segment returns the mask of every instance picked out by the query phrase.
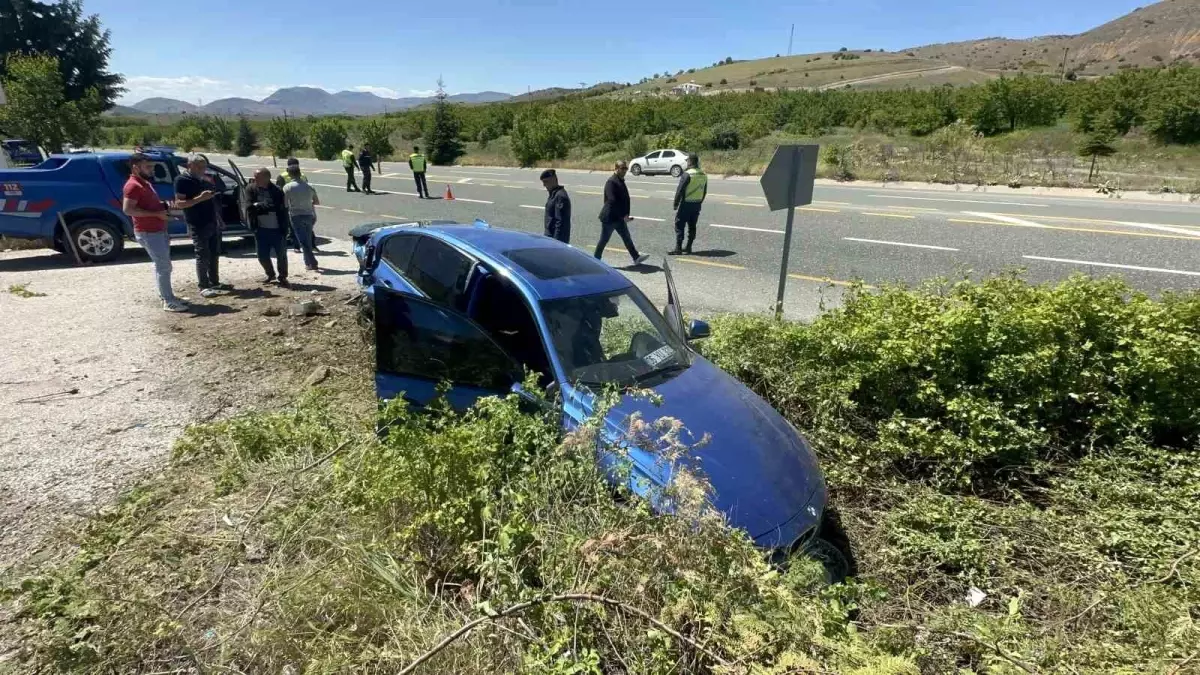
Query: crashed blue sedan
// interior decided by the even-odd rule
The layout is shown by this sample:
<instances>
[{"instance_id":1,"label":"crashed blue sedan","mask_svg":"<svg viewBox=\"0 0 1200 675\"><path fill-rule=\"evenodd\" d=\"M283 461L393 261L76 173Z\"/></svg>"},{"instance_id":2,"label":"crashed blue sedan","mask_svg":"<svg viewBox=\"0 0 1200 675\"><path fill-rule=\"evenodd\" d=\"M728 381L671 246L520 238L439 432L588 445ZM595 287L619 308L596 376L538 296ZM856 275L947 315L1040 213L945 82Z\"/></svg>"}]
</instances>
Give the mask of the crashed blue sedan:
<instances>
[{"instance_id":1,"label":"crashed blue sedan","mask_svg":"<svg viewBox=\"0 0 1200 675\"><path fill-rule=\"evenodd\" d=\"M670 271L664 263L668 300L661 312L625 276L589 255L550 238L476 224L433 222L362 225L351 231L359 264L358 282L372 302L376 338L376 388L380 399L402 398L419 407L436 397L439 383L449 382L448 403L464 410L480 397L522 390L522 372L542 373L539 384L561 402L564 429L576 428L591 417L600 392L608 388L653 390L655 400L627 395L606 415L599 461L615 462L616 454L603 451L604 443L620 443L634 414L651 421L665 416L681 420L694 442L709 438L694 458L713 488L712 504L779 562L801 552L822 560L832 580L851 574L853 564L843 531L827 510L827 489L816 458L803 437L765 401L694 351L688 342L708 336L708 325L698 320L685 327ZM624 457L632 491L641 493L669 482L671 469L648 453L631 447Z\"/></svg>"}]
</instances>

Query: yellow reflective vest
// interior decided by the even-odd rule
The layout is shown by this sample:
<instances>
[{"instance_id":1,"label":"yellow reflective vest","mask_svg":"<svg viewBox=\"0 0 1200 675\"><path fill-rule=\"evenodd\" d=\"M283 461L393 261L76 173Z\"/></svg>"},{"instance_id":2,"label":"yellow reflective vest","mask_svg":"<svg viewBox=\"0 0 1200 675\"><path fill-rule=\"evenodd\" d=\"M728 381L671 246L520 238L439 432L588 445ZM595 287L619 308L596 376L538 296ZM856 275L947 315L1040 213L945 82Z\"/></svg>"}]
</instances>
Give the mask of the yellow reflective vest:
<instances>
[{"instance_id":1,"label":"yellow reflective vest","mask_svg":"<svg viewBox=\"0 0 1200 675\"><path fill-rule=\"evenodd\" d=\"M355 155L350 149L346 149L341 152L341 159L343 163L344 167L349 168L355 166Z\"/></svg>"},{"instance_id":2,"label":"yellow reflective vest","mask_svg":"<svg viewBox=\"0 0 1200 675\"><path fill-rule=\"evenodd\" d=\"M421 154L414 153L410 155L409 160L411 168L414 173L422 173L426 171L426 158Z\"/></svg>"},{"instance_id":3,"label":"yellow reflective vest","mask_svg":"<svg viewBox=\"0 0 1200 675\"><path fill-rule=\"evenodd\" d=\"M690 168L686 172L689 176L689 180L685 192L683 201L691 203L700 203L705 199L707 191L707 176L697 168Z\"/></svg>"}]
</instances>

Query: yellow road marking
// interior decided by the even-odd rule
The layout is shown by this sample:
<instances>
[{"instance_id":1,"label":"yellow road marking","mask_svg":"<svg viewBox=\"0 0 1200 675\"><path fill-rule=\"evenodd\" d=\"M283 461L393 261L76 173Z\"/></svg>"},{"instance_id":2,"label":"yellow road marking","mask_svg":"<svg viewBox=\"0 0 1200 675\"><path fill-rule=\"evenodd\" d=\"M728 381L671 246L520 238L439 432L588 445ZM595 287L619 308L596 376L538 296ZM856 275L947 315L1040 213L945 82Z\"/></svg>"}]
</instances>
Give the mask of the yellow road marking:
<instances>
[{"instance_id":1,"label":"yellow road marking","mask_svg":"<svg viewBox=\"0 0 1200 675\"><path fill-rule=\"evenodd\" d=\"M948 222L957 223L995 225L1014 227L1021 227L1033 229L1046 229L1064 231L1145 237L1190 240L1200 240L1200 232L1194 237L1181 235L1115 230L1109 230L1094 228L1086 228L1063 226L1057 226L1040 224L1036 227L998 221L988 221L964 219L947 219ZM1089 221L1093 222L1107 222L1105 221Z\"/></svg>"},{"instance_id":2,"label":"yellow road marking","mask_svg":"<svg viewBox=\"0 0 1200 675\"><path fill-rule=\"evenodd\" d=\"M831 205L849 206L853 206L854 204L846 202L834 201L816 200L812 203Z\"/></svg>"},{"instance_id":3,"label":"yellow road marking","mask_svg":"<svg viewBox=\"0 0 1200 675\"><path fill-rule=\"evenodd\" d=\"M789 273L787 277L795 279L829 284L837 286L853 286L856 282L836 280L826 277L817 277L797 274ZM874 286L863 284L863 288L870 289L874 289Z\"/></svg>"},{"instance_id":4,"label":"yellow road marking","mask_svg":"<svg viewBox=\"0 0 1200 675\"><path fill-rule=\"evenodd\" d=\"M365 212L360 210L348 209L342 209L343 211L353 213L360 214L364 214Z\"/></svg>"},{"instance_id":5,"label":"yellow road marking","mask_svg":"<svg viewBox=\"0 0 1200 675\"><path fill-rule=\"evenodd\" d=\"M700 260L692 258L682 257L676 257L672 260L683 263L703 265L736 270L745 270L745 267L730 264L713 262L704 260Z\"/></svg>"},{"instance_id":6,"label":"yellow road marking","mask_svg":"<svg viewBox=\"0 0 1200 675\"><path fill-rule=\"evenodd\" d=\"M887 208L894 209L915 211L932 212L938 212L942 210L934 208L918 207L913 207L896 205L892 205L883 205Z\"/></svg>"},{"instance_id":7,"label":"yellow road marking","mask_svg":"<svg viewBox=\"0 0 1200 675\"><path fill-rule=\"evenodd\" d=\"M389 218L399 220L411 220L408 218L387 214L378 214L379 217Z\"/></svg>"},{"instance_id":8,"label":"yellow road marking","mask_svg":"<svg viewBox=\"0 0 1200 675\"><path fill-rule=\"evenodd\" d=\"M753 203L737 202L728 201L724 204L731 205L741 206L758 207L763 207L766 205Z\"/></svg>"},{"instance_id":9,"label":"yellow road marking","mask_svg":"<svg viewBox=\"0 0 1200 675\"><path fill-rule=\"evenodd\" d=\"M915 219L916 216L908 214L881 213L877 212L865 212L864 210L863 215L869 215L883 217L899 218L908 219Z\"/></svg>"},{"instance_id":10,"label":"yellow road marking","mask_svg":"<svg viewBox=\"0 0 1200 675\"><path fill-rule=\"evenodd\" d=\"M576 192L584 194L595 195L601 195L604 193L597 191L583 190L579 189L581 190L576 190Z\"/></svg>"}]
</instances>

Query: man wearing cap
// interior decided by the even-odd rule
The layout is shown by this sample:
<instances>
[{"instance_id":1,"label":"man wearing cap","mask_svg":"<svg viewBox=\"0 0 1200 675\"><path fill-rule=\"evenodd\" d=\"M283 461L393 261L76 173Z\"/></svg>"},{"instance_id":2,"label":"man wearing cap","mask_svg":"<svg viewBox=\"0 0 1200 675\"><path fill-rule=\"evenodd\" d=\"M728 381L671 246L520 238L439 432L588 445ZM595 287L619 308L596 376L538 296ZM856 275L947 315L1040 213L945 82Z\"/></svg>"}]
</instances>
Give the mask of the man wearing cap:
<instances>
[{"instance_id":1,"label":"man wearing cap","mask_svg":"<svg viewBox=\"0 0 1200 675\"><path fill-rule=\"evenodd\" d=\"M174 295L171 282L172 267L169 236L167 230L168 213L166 205L157 195L151 183L154 174L152 160L144 153L136 152L130 158L131 173L122 190L122 210L132 220L135 238L153 262L162 308L170 312L184 312L188 309L186 304Z\"/></svg>"},{"instance_id":2,"label":"man wearing cap","mask_svg":"<svg viewBox=\"0 0 1200 675\"><path fill-rule=\"evenodd\" d=\"M280 172L275 181L275 184L282 189L286 185L290 178L290 170L292 166L299 167L299 160L293 156L287 159L285 170ZM302 172L300 173L299 180L306 181L307 179Z\"/></svg>"},{"instance_id":3,"label":"man wearing cap","mask_svg":"<svg viewBox=\"0 0 1200 675\"><path fill-rule=\"evenodd\" d=\"M569 244L571 227L571 204L570 199L564 187L559 184L555 169L546 169L540 176L542 184L548 190L548 197L545 207L544 234L561 242Z\"/></svg>"},{"instance_id":4,"label":"man wearing cap","mask_svg":"<svg viewBox=\"0 0 1200 675\"><path fill-rule=\"evenodd\" d=\"M674 198L676 245L669 255L691 254L696 234L697 223L703 202L707 194L707 176L699 168L699 161L697 155L689 154L686 161L687 169L681 176ZM686 248L684 244L685 227L687 233Z\"/></svg>"},{"instance_id":5,"label":"man wearing cap","mask_svg":"<svg viewBox=\"0 0 1200 675\"><path fill-rule=\"evenodd\" d=\"M208 298L215 296L222 290L228 290L232 287L219 281L219 258L221 242L221 229L216 197L222 192L224 186L217 184L215 178L207 174L208 162L206 155L196 153L189 156L186 171L175 178L174 187L176 196L175 207L182 209L194 246L197 280L201 296Z\"/></svg>"}]
</instances>

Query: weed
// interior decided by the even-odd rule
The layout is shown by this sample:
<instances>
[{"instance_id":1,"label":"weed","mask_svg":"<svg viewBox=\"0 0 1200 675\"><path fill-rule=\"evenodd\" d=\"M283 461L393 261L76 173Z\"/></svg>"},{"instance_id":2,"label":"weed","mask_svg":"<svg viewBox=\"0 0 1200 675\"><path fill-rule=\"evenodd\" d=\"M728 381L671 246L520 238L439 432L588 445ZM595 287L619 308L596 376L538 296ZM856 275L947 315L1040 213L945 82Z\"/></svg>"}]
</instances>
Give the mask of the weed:
<instances>
[{"instance_id":1,"label":"weed","mask_svg":"<svg viewBox=\"0 0 1200 675\"><path fill-rule=\"evenodd\" d=\"M12 295L23 298L46 297L45 293L33 291L28 288L28 284L13 284L8 287L7 291Z\"/></svg>"}]
</instances>

